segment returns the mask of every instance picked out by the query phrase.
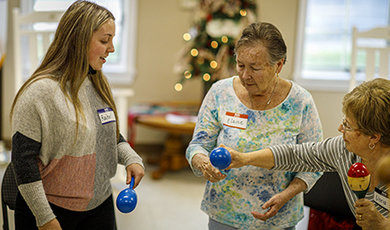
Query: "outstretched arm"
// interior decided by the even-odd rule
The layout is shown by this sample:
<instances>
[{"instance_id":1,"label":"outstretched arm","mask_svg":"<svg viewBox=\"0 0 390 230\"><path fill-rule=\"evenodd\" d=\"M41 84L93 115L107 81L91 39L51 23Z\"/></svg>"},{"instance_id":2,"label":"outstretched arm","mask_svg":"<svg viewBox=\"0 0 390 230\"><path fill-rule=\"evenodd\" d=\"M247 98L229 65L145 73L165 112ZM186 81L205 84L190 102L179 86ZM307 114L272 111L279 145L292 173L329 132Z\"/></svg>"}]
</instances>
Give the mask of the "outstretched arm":
<instances>
[{"instance_id":1,"label":"outstretched arm","mask_svg":"<svg viewBox=\"0 0 390 230\"><path fill-rule=\"evenodd\" d=\"M227 149L231 155L232 160L230 165L228 169L234 168L238 168L246 165L250 165L268 169L272 169L275 165L274 155L270 149L264 149L246 153L242 153L225 146L220 146Z\"/></svg>"}]
</instances>

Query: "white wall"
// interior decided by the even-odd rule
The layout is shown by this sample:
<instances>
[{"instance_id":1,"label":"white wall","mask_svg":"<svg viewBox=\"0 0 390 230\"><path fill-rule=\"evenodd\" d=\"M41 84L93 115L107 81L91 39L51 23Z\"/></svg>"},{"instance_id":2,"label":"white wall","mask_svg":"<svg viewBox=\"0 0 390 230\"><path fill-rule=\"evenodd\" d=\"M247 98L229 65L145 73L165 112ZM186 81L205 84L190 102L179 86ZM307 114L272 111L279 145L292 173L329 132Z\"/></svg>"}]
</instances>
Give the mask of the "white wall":
<instances>
[{"instance_id":1,"label":"white wall","mask_svg":"<svg viewBox=\"0 0 390 230\"><path fill-rule=\"evenodd\" d=\"M185 83L183 91L177 92L172 88L179 77L172 72L173 66L176 62L176 55L184 44L182 33L187 32L191 24L192 12L181 7L181 0L138 0L138 26L136 60L137 76L132 87L135 92L135 97L131 100L131 104L142 102L178 101L201 100L202 86L200 80L194 79ZM298 5L298 0L257 0L258 6L259 19L275 24L281 31L287 44L288 54L287 62L280 76L290 79L292 78L294 59L295 36L297 23ZM324 92L312 92L318 108L323 125L325 137L337 135L337 127L341 119L341 107L342 93ZM166 135L164 132L138 126L136 139L137 143L162 143ZM2 92L7 97L2 101L3 111L3 125L9 126L7 109L13 96L6 92L8 85L2 88ZM10 132L8 127L2 131L2 139L10 139ZM12 79L12 74L3 72L5 79Z\"/></svg>"},{"instance_id":2,"label":"white wall","mask_svg":"<svg viewBox=\"0 0 390 230\"><path fill-rule=\"evenodd\" d=\"M5 43L6 39L7 19L7 1L3 0L0 0L0 58L5 52Z\"/></svg>"},{"instance_id":3,"label":"white wall","mask_svg":"<svg viewBox=\"0 0 390 230\"><path fill-rule=\"evenodd\" d=\"M259 9L260 20L266 21L271 23L278 27L284 37L287 47L287 62L283 69L281 76L290 79L292 79L294 64L296 38L296 34L298 18L299 0L291 0L287 1L283 0L257 0ZM342 118L341 105L342 99L345 93L341 93L317 91L310 91L312 94L321 118L322 125L324 132L324 138L335 136L340 134L337 130Z\"/></svg>"},{"instance_id":4,"label":"white wall","mask_svg":"<svg viewBox=\"0 0 390 230\"><path fill-rule=\"evenodd\" d=\"M140 1L139 6L139 19L137 67L139 71L137 79L133 87L136 91L136 97L133 102L150 101L177 100L197 99L201 97L201 86L200 81L195 80L187 81L182 92L175 92L172 87L178 77L171 73L172 67L175 62L174 56L184 44L181 35L189 29L191 17L191 13L180 8L179 1L168 0L163 2L155 1ZM287 62L283 69L281 76L291 80L294 66L295 39L298 15L298 4L299 0L257 0L259 20L266 21L272 23L278 27L282 33L286 42L288 49L288 55ZM338 135L337 128L342 117L341 110L341 101L344 94L340 93L311 91L319 111L324 131L324 137L328 137ZM137 126L136 143L160 143L164 140L165 132L146 128L141 126ZM160 38L160 40L155 38L157 33ZM155 14L160 19L155 19ZM153 85L162 87L154 88Z\"/></svg>"},{"instance_id":5,"label":"white wall","mask_svg":"<svg viewBox=\"0 0 390 230\"><path fill-rule=\"evenodd\" d=\"M12 21L11 17L8 17L7 24L7 35L6 56L2 72L3 76L2 77L2 90L1 88L2 99L1 103L2 109L2 126L1 135L3 140L11 140L11 129L9 117L9 114L13 99L16 93L14 89L15 89L15 83L13 79L13 73L11 70L10 65L13 64L9 61L13 59L11 48L12 50L13 39L10 39L10 34L12 34L12 26L11 28ZM19 5L19 0L8 1L8 15L11 15L11 9Z\"/></svg>"}]
</instances>

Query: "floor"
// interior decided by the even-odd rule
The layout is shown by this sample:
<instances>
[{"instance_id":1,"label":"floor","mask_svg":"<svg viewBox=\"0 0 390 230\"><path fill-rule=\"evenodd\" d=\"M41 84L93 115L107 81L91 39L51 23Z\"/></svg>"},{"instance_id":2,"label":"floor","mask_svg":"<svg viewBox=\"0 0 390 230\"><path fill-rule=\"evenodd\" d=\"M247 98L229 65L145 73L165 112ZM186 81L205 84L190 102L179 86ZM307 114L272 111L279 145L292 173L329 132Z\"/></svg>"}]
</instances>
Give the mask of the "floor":
<instances>
[{"instance_id":1,"label":"floor","mask_svg":"<svg viewBox=\"0 0 390 230\"><path fill-rule=\"evenodd\" d=\"M130 229L145 230L207 230L208 217L200 210L200 206L205 180L194 176L190 169L186 169L176 172L169 172L160 180L152 180L150 174L156 167L151 165L146 165L146 174L139 187L135 189L138 199L137 206L134 211L128 214L124 214L116 210L116 217L119 230L126 230ZM126 188L123 182L123 168L119 168L117 175L112 181L115 198L122 189ZM306 230L307 222L307 218L304 218L297 227L297 230ZM9 211L9 216L11 223L11 229L14 229L13 224L13 211ZM305 207L305 217L308 216L308 209ZM1 226L3 221L0 217ZM0 172L3 173L4 169Z\"/></svg>"},{"instance_id":2,"label":"floor","mask_svg":"<svg viewBox=\"0 0 390 230\"><path fill-rule=\"evenodd\" d=\"M138 199L137 207L134 211L128 214L123 214L117 211L117 216L118 229L123 230L131 229L144 230L207 230L208 216L200 210L200 205L203 193L205 180L195 176L190 169L186 169L176 172L170 172L164 175L163 179L157 180L152 180L150 175L156 166L147 165L146 170L146 174L138 188L136 188ZM307 217L309 210L305 206L305 218L300 222L296 228L298 230L306 230L308 221ZM113 181L114 193L115 198L124 187L119 188L118 184Z\"/></svg>"}]
</instances>

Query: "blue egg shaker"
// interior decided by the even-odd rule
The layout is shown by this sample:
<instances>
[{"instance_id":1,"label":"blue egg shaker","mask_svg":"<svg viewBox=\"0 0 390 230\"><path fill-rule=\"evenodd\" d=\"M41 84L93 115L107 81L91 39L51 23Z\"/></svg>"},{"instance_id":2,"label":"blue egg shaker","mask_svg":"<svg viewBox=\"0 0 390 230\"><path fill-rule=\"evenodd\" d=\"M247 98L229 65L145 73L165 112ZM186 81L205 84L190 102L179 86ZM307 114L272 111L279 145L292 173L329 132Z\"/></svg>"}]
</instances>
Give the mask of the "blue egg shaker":
<instances>
[{"instance_id":1,"label":"blue egg shaker","mask_svg":"<svg viewBox=\"0 0 390 230\"><path fill-rule=\"evenodd\" d=\"M131 180L129 188L127 188L121 191L117 197L116 204L117 207L120 212L125 213L129 213L134 210L137 204L137 195L134 189L133 190L134 184L134 177L132 177Z\"/></svg>"},{"instance_id":2,"label":"blue egg shaker","mask_svg":"<svg viewBox=\"0 0 390 230\"><path fill-rule=\"evenodd\" d=\"M213 149L210 154L210 161L212 165L220 170L224 170L225 169L230 165L231 161L231 156L228 150L222 147L218 147L218 148Z\"/></svg>"}]
</instances>

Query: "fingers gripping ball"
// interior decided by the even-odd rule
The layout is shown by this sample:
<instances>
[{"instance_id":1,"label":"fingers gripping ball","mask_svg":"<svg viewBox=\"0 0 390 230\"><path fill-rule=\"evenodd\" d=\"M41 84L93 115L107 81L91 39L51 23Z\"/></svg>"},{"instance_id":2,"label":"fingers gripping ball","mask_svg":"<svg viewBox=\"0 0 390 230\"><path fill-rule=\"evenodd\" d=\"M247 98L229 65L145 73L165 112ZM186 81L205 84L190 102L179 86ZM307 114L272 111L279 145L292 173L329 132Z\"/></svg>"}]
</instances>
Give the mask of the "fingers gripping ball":
<instances>
[{"instance_id":1,"label":"fingers gripping ball","mask_svg":"<svg viewBox=\"0 0 390 230\"><path fill-rule=\"evenodd\" d=\"M134 184L134 177L132 177L129 188L127 188L121 191L118 196L116 201L116 205L119 211L120 211L123 213L129 213L134 210L137 204L137 195L134 189L133 190Z\"/></svg>"},{"instance_id":2,"label":"fingers gripping ball","mask_svg":"<svg viewBox=\"0 0 390 230\"><path fill-rule=\"evenodd\" d=\"M218 147L213 150L212 151L210 154L210 160L212 165L217 168L221 170L223 170L227 168L230 165L231 161L231 156L228 150L222 147Z\"/></svg>"},{"instance_id":3,"label":"fingers gripping ball","mask_svg":"<svg viewBox=\"0 0 390 230\"><path fill-rule=\"evenodd\" d=\"M366 166L362 163L354 163L350 168L348 172L348 183L352 191L356 194L359 199L364 198L369 188L370 182L370 174Z\"/></svg>"}]
</instances>

